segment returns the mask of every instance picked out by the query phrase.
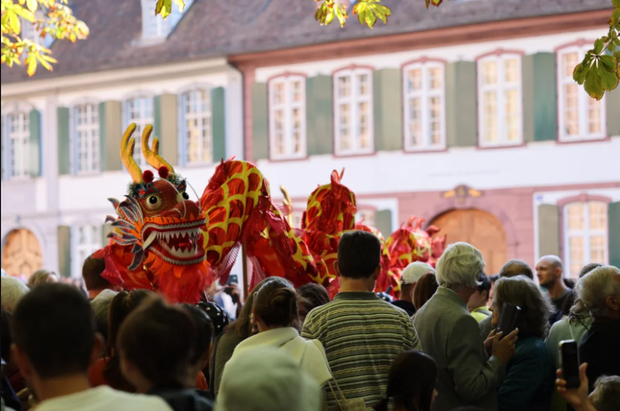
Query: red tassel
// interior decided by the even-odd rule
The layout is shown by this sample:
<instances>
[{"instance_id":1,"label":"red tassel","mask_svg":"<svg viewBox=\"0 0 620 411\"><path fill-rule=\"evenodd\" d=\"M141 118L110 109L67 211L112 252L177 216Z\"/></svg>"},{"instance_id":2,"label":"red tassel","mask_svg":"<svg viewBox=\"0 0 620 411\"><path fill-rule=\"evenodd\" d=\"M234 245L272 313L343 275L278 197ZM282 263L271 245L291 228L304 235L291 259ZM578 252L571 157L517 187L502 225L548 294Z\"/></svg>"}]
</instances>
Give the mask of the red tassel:
<instances>
[{"instance_id":1,"label":"red tassel","mask_svg":"<svg viewBox=\"0 0 620 411\"><path fill-rule=\"evenodd\" d=\"M158 169L159 176L163 179L167 179L169 175L169 171L167 167L163 166Z\"/></svg>"},{"instance_id":2,"label":"red tassel","mask_svg":"<svg viewBox=\"0 0 620 411\"><path fill-rule=\"evenodd\" d=\"M154 175L152 171L151 170L147 170L143 172L143 179L146 184L153 182L154 178Z\"/></svg>"}]
</instances>

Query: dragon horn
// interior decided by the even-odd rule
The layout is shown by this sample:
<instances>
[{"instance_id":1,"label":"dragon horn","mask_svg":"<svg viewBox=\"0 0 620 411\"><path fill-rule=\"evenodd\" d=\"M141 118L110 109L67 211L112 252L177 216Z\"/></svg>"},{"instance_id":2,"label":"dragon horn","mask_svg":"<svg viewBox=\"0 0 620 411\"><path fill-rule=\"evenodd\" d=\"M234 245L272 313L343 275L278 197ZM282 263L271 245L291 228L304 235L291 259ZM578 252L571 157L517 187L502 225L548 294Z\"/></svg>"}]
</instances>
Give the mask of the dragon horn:
<instances>
[{"instance_id":1,"label":"dragon horn","mask_svg":"<svg viewBox=\"0 0 620 411\"><path fill-rule=\"evenodd\" d=\"M147 125L144 129L141 142L142 150L144 156L148 164L158 170L162 167L166 167L168 169L169 173L174 174L174 170L172 166L165 160L159 155L159 140L157 136L153 140L152 149L149 148L149 141L152 131L152 125Z\"/></svg>"},{"instance_id":2,"label":"dragon horn","mask_svg":"<svg viewBox=\"0 0 620 411\"><path fill-rule=\"evenodd\" d=\"M281 184L280 189L284 197L283 202L284 206L289 208L289 211L285 217L290 226L293 227L294 219L293 220L292 207L292 202L289 194L285 187Z\"/></svg>"},{"instance_id":3,"label":"dragon horn","mask_svg":"<svg viewBox=\"0 0 620 411\"><path fill-rule=\"evenodd\" d=\"M135 145L135 139L131 137L136 128L136 124L132 122L125 131L122 138L121 143L121 158L124 165L126 167L130 174L134 183L138 184L143 182L142 172L140 168L135 161L133 157Z\"/></svg>"}]
</instances>

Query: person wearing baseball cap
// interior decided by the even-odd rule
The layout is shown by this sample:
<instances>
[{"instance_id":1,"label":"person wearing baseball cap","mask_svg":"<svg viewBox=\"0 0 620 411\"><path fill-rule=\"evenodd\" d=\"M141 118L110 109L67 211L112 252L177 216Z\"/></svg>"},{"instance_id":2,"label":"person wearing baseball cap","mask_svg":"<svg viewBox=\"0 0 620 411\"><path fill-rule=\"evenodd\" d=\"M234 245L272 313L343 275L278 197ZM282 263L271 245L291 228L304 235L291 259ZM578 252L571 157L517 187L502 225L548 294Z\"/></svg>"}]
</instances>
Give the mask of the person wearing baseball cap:
<instances>
[{"instance_id":1,"label":"person wearing baseball cap","mask_svg":"<svg viewBox=\"0 0 620 411\"><path fill-rule=\"evenodd\" d=\"M423 262L417 261L408 265L403 271L401 275L401 288L400 299L391 303L406 311L410 317L414 315L416 310L412 299L413 291L417 283L422 276L428 273L435 273L435 269L430 265Z\"/></svg>"}]
</instances>

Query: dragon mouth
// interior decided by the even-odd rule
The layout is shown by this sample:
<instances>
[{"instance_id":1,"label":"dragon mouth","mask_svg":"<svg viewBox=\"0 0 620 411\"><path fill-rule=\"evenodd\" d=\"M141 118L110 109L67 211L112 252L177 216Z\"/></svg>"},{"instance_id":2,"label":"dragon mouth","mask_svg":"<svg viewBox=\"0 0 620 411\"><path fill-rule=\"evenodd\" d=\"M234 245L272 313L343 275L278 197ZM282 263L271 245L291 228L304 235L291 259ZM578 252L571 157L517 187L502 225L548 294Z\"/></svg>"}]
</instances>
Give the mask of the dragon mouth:
<instances>
[{"instance_id":1,"label":"dragon mouth","mask_svg":"<svg viewBox=\"0 0 620 411\"><path fill-rule=\"evenodd\" d=\"M202 235L201 228L205 225L205 220L193 221L195 222L174 224L162 226L154 224L147 224L143 230L143 238L146 238L143 248L145 250L150 249L167 262L178 265L187 265L199 263L203 261L205 257L205 253L202 247Z\"/></svg>"}]
</instances>

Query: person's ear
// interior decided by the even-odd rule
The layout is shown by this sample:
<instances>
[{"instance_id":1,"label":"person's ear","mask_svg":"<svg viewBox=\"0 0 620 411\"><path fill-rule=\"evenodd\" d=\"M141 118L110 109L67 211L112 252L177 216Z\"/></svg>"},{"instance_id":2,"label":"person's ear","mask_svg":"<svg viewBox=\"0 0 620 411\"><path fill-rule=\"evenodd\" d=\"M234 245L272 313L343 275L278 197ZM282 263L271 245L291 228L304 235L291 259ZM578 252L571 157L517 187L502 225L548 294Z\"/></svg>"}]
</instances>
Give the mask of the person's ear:
<instances>
[{"instance_id":1,"label":"person's ear","mask_svg":"<svg viewBox=\"0 0 620 411\"><path fill-rule=\"evenodd\" d=\"M90 359L89 360L89 366L93 364L100 358L105 346L104 340L101 334L99 333L95 333L95 337L92 350Z\"/></svg>"},{"instance_id":2,"label":"person's ear","mask_svg":"<svg viewBox=\"0 0 620 411\"><path fill-rule=\"evenodd\" d=\"M376 268L374 272L373 273L373 279L376 281L380 275L381 274L381 270L382 268L380 264L376 267Z\"/></svg>"},{"instance_id":3,"label":"person's ear","mask_svg":"<svg viewBox=\"0 0 620 411\"><path fill-rule=\"evenodd\" d=\"M610 311L620 311L620 301L613 296L608 296L605 301L606 305Z\"/></svg>"},{"instance_id":4,"label":"person's ear","mask_svg":"<svg viewBox=\"0 0 620 411\"><path fill-rule=\"evenodd\" d=\"M336 276L337 277L341 277L341 274L339 266L337 259L336 261L334 261L333 265Z\"/></svg>"},{"instance_id":5,"label":"person's ear","mask_svg":"<svg viewBox=\"0 0 620 411\"><path fill-rule=\"evenodd\" d=\"M25 352L20 349L16 344L11 344L11 357L19 369L21 374L27 381L31 381L34 375L35 371L30 361Z\"/></svg>"}]
</instances>

